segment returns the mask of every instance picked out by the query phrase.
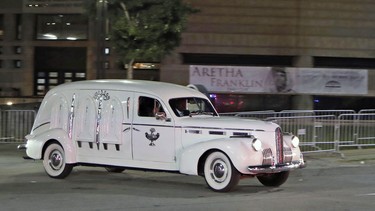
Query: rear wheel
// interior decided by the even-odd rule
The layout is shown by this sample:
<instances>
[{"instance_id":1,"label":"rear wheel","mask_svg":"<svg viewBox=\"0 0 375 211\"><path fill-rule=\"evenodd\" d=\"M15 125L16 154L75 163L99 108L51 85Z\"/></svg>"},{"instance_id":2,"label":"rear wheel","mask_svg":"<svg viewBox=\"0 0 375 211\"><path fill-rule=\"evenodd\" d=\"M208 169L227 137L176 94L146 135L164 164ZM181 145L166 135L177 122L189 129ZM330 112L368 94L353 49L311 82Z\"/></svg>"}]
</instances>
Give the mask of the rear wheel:
<instances>
[{"instance_id":1,"label":"rear wheel","mask_svg":"<svg viewBox=\"0 0 375 211\"><path fill-rule=\"evenodd\" d=\"M205 161L204 168L204 175L207 185L213 190L219 192L227 192L231 190L237 185L240 179L240 174L235 168L232 164L228 157L222 152L217 151L210 154Z\"/></svg>"},{"instance_id":2,"label":"rear wheel","mask_svg":"<svg viewBox=\"0 0 375 211\"><path fill-rule=\"evenodd\" d=\"M281 185L287 181L289 175L289 171L284 171L286 172L282 172L270 174L259 176L257 176L258 180L265 186L277 187Z\"/></svg>"},{"instance_id":3,"label":"rear wheel","mask_svg":"<svg viewBox=\"0 0 375 211\"><path fill-rule=\"evenodd\" d=\"M54 178L61 179L66 177L71 173L73 166L72 164L68 164L66 163L65 154L63 149L60 145L56 143L51 143L53 144L48 145L44 153L43 161L43 165L46 172L50 177Z\"/></svg>"}]
</instances>

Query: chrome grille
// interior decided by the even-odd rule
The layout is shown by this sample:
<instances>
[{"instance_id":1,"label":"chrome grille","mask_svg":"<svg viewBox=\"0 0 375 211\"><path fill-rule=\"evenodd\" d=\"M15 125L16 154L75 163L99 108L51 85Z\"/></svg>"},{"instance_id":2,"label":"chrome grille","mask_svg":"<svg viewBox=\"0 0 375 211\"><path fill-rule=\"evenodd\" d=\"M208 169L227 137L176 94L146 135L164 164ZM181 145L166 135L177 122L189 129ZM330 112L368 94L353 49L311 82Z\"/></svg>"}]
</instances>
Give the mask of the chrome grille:
<instances>
[{"instance_id":1,"label":"chrome grille","mask_svg":"<svg viewBox=\"0 0 375 211\"><path fill-rule=\"evenodd\" d=\"M283 144L283 135L280 127L277 127L275 133L276 149L276 160L278 164L283 164L284 162Z\"/></svg>"}]
</instances>

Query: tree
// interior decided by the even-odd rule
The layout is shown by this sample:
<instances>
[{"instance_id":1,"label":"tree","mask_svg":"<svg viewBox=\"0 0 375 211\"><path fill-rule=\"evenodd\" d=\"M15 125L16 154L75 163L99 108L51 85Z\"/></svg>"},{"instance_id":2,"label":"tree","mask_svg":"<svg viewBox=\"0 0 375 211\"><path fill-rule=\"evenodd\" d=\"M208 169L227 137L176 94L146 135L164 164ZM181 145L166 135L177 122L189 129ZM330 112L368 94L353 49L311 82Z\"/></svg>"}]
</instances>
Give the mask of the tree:
<instances>
[{"instance_id":1,"label":"tree","mask_svg":"<svg viewBox=\"0 0 375 211\"><path fill-rule=\"evenodd\" d=\"M188 15L197 12L197 10L186 4L181 0L106 0L106 6L110 27L110 38L116 51L119 56L122 63L128 67L127 72L127 79L133 79L133 65L134 61L160 61L163 57L171 52L180 44L181 34L185 27ZM86 10L91 17L96 16L97 2L90 0L85 0L85 6Z\"/></svg>"}]
</instances>

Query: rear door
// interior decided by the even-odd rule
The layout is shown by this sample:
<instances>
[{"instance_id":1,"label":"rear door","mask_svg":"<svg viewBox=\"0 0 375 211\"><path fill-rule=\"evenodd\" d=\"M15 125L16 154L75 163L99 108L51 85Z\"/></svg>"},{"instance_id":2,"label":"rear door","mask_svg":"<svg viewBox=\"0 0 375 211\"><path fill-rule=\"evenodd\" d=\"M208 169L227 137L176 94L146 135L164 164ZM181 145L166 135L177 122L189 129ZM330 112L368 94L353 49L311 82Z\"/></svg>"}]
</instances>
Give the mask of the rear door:
<instances>
[{"instance_id":1,"label":"rear door","mask_svg":"<svg viewBox=\"0 0 375 211\"><path fill-rule=\"evenodd\" d=\"M78 149L78 156L82 158L83 156L92 158L84 160L83 161L89 162L93 161L99 163L105 163L109 160L104 158L120 158L126 160L132 160L131 133L131 126L133 105L132 94L131 92L112 90L81 90L76 97L78 102L74 111L75 121L75 140L77 141Z\"/></svg>"}]
</instances>

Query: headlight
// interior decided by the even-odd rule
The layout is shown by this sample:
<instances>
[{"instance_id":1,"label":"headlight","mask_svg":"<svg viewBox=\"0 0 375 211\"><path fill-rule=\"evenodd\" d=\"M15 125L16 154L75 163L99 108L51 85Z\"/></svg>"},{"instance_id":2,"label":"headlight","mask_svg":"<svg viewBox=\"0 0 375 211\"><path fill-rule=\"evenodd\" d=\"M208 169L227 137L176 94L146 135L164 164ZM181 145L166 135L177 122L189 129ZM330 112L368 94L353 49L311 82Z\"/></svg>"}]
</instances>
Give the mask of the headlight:
<instances>
[{"instance_id":1,"label":"headlight","mask_svg":"<svg viewBox=\"0 0 375 211\"><path fill-rule=\"evenodd\" d=\"M293 147L296 148L299 146L299 142L300 142L299 138L297 136L293 136L291 142Z\"/></svg>"},{"instance_id":2,"label":"headlight","mask_svg":"<svg viewBox=\"0 0 375 211\"><path fill-rule=\"evenodd\" d=\"M254 138L252 142L252 146L255 151L258 151L262 149L262 145L261 141L255 138Z\"/></svg>"}]
</instances>

